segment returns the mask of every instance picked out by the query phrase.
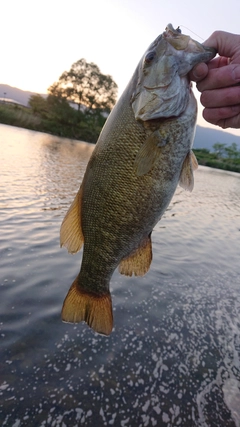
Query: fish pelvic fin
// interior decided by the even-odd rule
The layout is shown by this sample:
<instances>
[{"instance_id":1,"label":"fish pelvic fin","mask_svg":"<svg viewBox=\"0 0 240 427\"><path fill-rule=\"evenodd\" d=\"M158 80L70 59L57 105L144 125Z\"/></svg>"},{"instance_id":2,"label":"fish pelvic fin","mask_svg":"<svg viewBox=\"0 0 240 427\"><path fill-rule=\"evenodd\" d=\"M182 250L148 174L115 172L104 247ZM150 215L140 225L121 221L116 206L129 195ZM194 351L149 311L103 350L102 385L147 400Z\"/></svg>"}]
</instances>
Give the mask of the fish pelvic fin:
<instances>
[{"instance_id":1,"label":"fish pelvic fin","mask_svg":"<svg viewBox=\"0 0 240 427\"><path fill-rule=\"evenodd\" d=\"M63 220L60 231L60 247L65 246L68 250L68 252L73 254L79 251L83 245L84 239L82 231L81 222L81 208L82 190L81 186Z\"/></svg>"},{"instance_id":2,"label":"fish pelvic fin","mask_svg":"<svg viewBox=\"0 0 240 427\"><path fill-rule=\"evenodd\" d=\"M86 291L80 288L79 283L79 275L71 286L63 304L61 316L64 322L77 323L84 321L97 333L105 335L110 335L113 327L113 323L112 304L110 292L104 295L98 295Z\"/></svg>"},{"instance_id":3,"label":"fish pelvic fin","mask_svg":"<svg viewBox=\"0 0 240 427\"><path fill-rule=\"evenodd\" d=\"M145 239L144 239L138 249L136 250L127 257L122 260L118 268L120 273L129 276L135 275L138 276L142 276L146 274L150 267L152 259L152 249L151 234Z\"/></svg>"},{"instance_id":4,"label":"fish pelvic fin","mask_svg":"<svg viewBox=\"0 0 240 427\"><path fill-rule=\"evenodd\" d=\"M191 158L192 165L193 171L197 170L198 168L198 162L196 157L193 151L191 150L190 154Z\"/></svg>"},{"instance_id":5,"label":"fish pelvic fin","mask_svg":"<svg viewBox=\"0 0 240 427\"><path fill-rule=\"evenodd\" d=\"M148 173L153 167L156 161L161 154L160 148L166 145L166 139L162 138L158 129L149 135L145 142L141 147L136 156L134 164L134 169L137 176L142 176Z\"/></svg>"},{"instance_id":6,"label":"fish pelvic fin","mask_svg":"<svg viewBox=\"0 0 240 427\"><path fill-rule=\"evenodd\" d=\"M186 190L190 191L190 193L193 189L194 185L194 178L193 171L195 171L198 167L198 163L196 158L193 152L189 151L183 163L179 181L179 185Z\"/></svg>"}]
</instances>

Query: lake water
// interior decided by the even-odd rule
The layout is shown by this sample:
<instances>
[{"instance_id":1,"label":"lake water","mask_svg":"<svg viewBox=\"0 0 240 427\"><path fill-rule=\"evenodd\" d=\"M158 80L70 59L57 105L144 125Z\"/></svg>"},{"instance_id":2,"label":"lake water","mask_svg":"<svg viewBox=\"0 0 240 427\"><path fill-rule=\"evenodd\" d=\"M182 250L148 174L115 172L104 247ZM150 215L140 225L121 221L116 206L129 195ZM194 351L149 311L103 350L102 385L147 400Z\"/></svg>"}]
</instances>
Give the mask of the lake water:
<instances>
[{"instance_id":1,"label":"lake water","mask_svg":"<svg viewBox=\"0 0 240 427\"><path fill-rule=\"evenodd\" d=\"M83 323L76 325L61 323L60 314L63 300L80 267L81 253L72 256L59 247L59 231L62 220L79 186L92 149L91 145L4 125L0 125L0 392L0 424L7 427L30 426L129 426L133 427L154 426L240 426L240 175L201 167L195 172L195 188L191 194L178 188L170 206L152 234L153 246L153 262L149 273L143 278L127 278L115 272L111 282L115 327L110 337L99 336Z\"/></svg>"}]
</instances>

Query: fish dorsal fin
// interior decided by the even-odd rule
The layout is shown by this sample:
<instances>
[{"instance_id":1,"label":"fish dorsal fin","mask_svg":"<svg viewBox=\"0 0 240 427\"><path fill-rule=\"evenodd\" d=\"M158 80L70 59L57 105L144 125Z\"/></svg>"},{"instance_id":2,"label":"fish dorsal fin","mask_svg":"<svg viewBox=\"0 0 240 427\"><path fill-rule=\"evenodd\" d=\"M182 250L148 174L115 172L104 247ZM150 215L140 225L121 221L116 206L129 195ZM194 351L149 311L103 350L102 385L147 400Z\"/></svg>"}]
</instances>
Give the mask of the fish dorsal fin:
<instances>
[{"instance_id":1,"label":"fish dorsal fin","mask_svg":"<svg viewBox=\"0 0 240 427\"><path fill-rule=\"evenodd\" d=\"M186 190L190 191L190 193L193 189L194 185L194 180L193 171L197 169L198 165L197 160L193 152L189 151L183 163L179 181L179 185Z\"/></svg>"},{"instance_id":2,"label":"fish dorsal fin","mask_svg":"<svg viewBox=\"0 0 240 427\"><path fill-rule=\"evenodd\" d=\"M62 309L62 320L71 323L77 323L84 321L96 332L101 334L108 335L111 333L113 326L113 322L112 305L110 293L103 295L97 295L82 289L79 284L79 275L74 281L64 301Z\"/></svg>"},{"instance_id":3,"label":"fish dorsal fin","mask_svg":"<svg viewBox=\"0 0 240 427\"><path fill-rule=\"evenodd\" d=\"M135 171L138 176L142 176L146 174L151 170L161 153L160 147L166 146L166 140L161 137L160 133L157 129L149 135L145 142L141 147L137 154L135 159L134 166Z\"/></svg>"},{"instance_id":4,"label":"fish dorsal fin","mask_svg":"<svg viewBox=\"0 0 240 427\"><path fill-rule=\"evenodd\" d=\"M60 233L60 247L65 246L68 250L68 252L73 254L79 251L83 245L84 239L82 231L81 222L81 208L82 190L81 186L71 205L65 216L61 226Z\"/></svg>"},{"instance_id":5,"label":"fish dorsal fin","mask_svg":"<svg viewBox=\"0 0 240 427\"><path fill-rule=\"evenodd\" d=\"M120 273L129 276L135 275L138 276L142 276L146 274L150 267L152 259L152 251L151 234L145 239L144 239L138 249L136 250L127 257L122 260L118 268Z\"/></svg>"}]
</instances>

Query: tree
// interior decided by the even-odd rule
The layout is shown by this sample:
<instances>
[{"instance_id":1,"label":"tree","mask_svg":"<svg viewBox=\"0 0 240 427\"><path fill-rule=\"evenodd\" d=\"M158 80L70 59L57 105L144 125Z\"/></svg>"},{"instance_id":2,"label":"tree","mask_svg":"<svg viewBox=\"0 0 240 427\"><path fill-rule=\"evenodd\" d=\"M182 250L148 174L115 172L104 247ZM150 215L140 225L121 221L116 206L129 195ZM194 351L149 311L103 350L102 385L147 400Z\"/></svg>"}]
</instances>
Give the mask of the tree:
<instances>
[{"instance_id":1,"label":"tree","mask_svg":"<svg viewBox=\"0 0 240 427\"><path fill-rule=\"evenodd\" d=\"M228 158L231 159L235 159L239 158L240 152L238 151L238 147L236 143L232 143L230 146L226 147L225 146L225 151L226 153Z\"/></svg>"},{"instance_id":2,"label":"tree","mask_svg":"<svg viewBox=\"0 0 240 427\"><path fill-rule=\"evenodd\" d=\"M109 113L116 101L117 95L117 86L110 75L105 75L101 73L99 67L93 63L89 63L84 59L80 59L72 65L69 71L65 71L60 77L58 81L53 84L48 90L50 94L59 97L64 97L70 102L76 103L78 106L78 110L81 110L87 113L94 113L100 110Z\"/></svg>"},{"instance_id":3,"label":"tree","mask_svg":"<svg viewBox=\"0 0 240 427\"><path fill-rule=\"evenodd\" d=\"M214 145L213 143L213 147L214 151L218 158L222 158L224 156L226 144L219 143L215 143Z\"/></svg>"},{"instance_id":4,"label":"tree","mask_svg":"<svg viewBox=\"0 0 240 427\"><path fill-rule=\"evenodd\" d=\"M35 113L45 113L47 110L47 103L45 98L38 94L33 94L35 95L31 95L31 96L28 103L30 107L33 111Z\"/></svg>"},{"instance_id":5,"label":"tree","mask_svg":"<svg viewBox=\"0 0 240 427\"><path fill-rule=\"evenodd\" d=\"M48 95L47 99L47 103L49 112L49 118L57 123L60 123L66 125L72 125L74 122L76 113L77 113L69 104L66 98L53 96L54 95Z\"/></svg>"}]
</instances>

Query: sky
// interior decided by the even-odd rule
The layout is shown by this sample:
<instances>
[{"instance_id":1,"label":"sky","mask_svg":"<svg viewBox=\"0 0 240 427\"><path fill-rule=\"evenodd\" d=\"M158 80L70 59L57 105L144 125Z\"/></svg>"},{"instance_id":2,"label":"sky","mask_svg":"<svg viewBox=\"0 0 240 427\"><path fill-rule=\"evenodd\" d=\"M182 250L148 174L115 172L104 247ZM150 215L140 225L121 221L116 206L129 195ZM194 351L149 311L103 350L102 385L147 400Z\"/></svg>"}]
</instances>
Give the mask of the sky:
<instances>
[{"instance_id":1,"label":"sky","mask_svg":"<svg viewBox=\"0 0 240 427\"><path fill-rule=\"evenodd\" d=\"M39 93L47 93L48 87L58 80L62 72L69 70L72 64L78 60L83 58L98 65L102 73L111 75L117 84L119 96L122 93L142 56L152 41L163 32L168 23L172 23L174 27L180 26L183 33L188 34L200 42L208 38L214 30L222 30L234 33L240 33L239 17L240 13L240 0L186 0L182 1L176 0L71 0L64 1L58 0L5 0L1 2L0 12L0 83L7 84L21 89ZM202 119L202 111L197 90L193 89L199 104L198 125L212 127ZM240 130L226 130L240 136Z\"/></svg>"}]
</instances>

